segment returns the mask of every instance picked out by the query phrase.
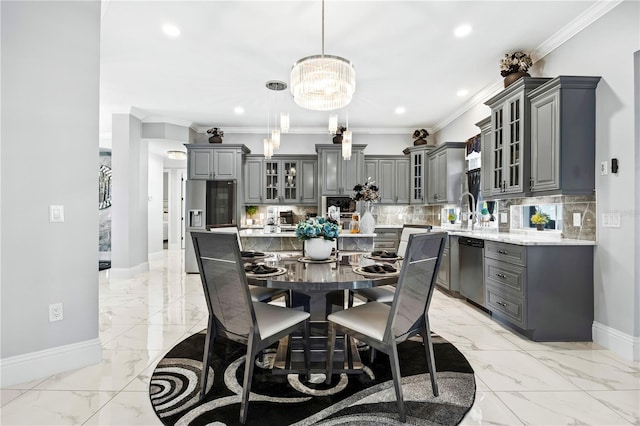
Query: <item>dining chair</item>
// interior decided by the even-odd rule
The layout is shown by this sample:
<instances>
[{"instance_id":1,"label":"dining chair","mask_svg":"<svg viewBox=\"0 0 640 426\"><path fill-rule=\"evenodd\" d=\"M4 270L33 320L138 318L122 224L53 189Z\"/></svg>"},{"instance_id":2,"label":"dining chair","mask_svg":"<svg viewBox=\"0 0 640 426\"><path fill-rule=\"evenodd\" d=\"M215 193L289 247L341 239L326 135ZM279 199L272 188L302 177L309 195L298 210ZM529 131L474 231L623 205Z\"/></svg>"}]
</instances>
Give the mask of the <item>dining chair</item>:
<instances>
[{"instance_id":1,"label":"dining chair","mask_svg":"<svg viewBox=\"0 0 640 426\"><path fill-rule=\"evenodd\" d=\"M378 302L371 302L334 313L328 316L328 357L326 367L326 383L331 384L336 332L344 333L388 355L395 389L400 420L404 423L406 419L401 382L397 345L418 333L423 339L434 397L439 395L436 379L435 361L428 316L428 311L432 296L439 266L445 244L447 233L430 233L428 234L410 234L406 251L393 301L391 306Z\"/></svg>"},{"instance_id":2,"label":"dining chair","mask_svg":"<svg viewBox=\"0 0 640 426\"><path fill-rule=\"evenodd\" d=\"M394 285L386 285L383 286L354 290L354 294L364 299L368 302L373 301L390 304L392 303L394 297L395 287ZM425 225L404 225L402 230L399 244L397 254L404 257L410 235L429 232L432 227ZM352 302L349 306L352 306Z\"/></svg>"},{"instance_id":3,"label":"dining chair","mask_svg":"<svg viewBox=\"0 0 640 426\"><path fill-rule=\"evenodd\" d=\"M240 422L245 424L247 413L255 358L259 352L302 327L304 334L304 358L307 377L310 369L310 354L308 345L309 331L309 313L298 310L252 301L237 238L233 233L191 232L192 238L209 313L203 360L200 401L204 399L207 387L208 372L211 362L214 342L219 335L247 346L240 410Z\"/></svg>"},{"instance_id":4,"label":"dining chair","mask_svg":"<svg viewBox=\"0 0 640 426\"><path fill-rule=\"evenodd\" d=\"M291 295L289 290L283 289L269 288L251 285L249 285L252 301L257 302L265 302L267 303L280 298L280 297L284 297L285 301L285 306L291 307ZM239 232L237 225L231 224L219 224L217 225L209 225L209 232L218 233L234 233L237 237L239 249L242 251L242 243L240 239Z\"/></svg>"}]
</instances>

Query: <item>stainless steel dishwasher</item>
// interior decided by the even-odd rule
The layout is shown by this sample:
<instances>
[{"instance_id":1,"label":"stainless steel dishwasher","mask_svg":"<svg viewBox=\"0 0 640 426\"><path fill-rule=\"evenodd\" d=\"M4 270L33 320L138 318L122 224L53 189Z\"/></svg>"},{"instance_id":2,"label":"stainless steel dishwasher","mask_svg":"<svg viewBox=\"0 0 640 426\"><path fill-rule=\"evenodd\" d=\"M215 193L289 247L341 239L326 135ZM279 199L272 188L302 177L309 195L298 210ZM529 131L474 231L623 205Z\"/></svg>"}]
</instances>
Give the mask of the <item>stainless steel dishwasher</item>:
<instances>
[{"instance_id":1,"label":"stainless steel dishwasher","mask_svg":"<svg viewBox=\"0 0 640 426\"><path fill-rule=\"evenodd\" d=\"M459 239L459 265L460 293L466 298L483 307L485 306L485 292L483 262L484 240L461 236Z\"/></svg>"}]
</instances>

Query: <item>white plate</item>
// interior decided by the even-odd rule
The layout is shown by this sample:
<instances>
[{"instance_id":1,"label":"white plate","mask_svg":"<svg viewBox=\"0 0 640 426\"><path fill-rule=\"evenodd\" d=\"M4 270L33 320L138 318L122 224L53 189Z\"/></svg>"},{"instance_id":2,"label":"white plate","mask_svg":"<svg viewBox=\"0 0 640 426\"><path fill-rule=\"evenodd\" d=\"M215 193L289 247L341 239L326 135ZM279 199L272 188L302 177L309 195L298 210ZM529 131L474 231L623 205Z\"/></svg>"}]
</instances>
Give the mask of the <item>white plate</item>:
<instances>
[{"instance_id":1,"label":"white plate","mask_svg":"<svg viewBox=\"0 0 640 426\"><path fill-rule=\"evenodd\" d=\"M400 271L398 270L395 272L376 273L364 271L362 267L356 267L352 269L355 273L366 276L383 278L381 277L391 277L398 276Z\"/></svg>"},{"instance_id":2,"label":"white plate","mask_svg":"<svg viewBox=\"0 0 640 426\"><path fill-rule=\"evenodd\" d=\"M319 264L332 263L337 261L337 258L334 256L330 256L329 258L322 260L313 260L306 256L298 258L298 261L304 263L310 263Z\"/></svg>"},{"instance_id":3,"label":"white plate","mask_svg":"<svg viewBox=\"0 0 640 426\"><path fill-rule=\"evenodd\" d=\"M384 257L374 256L369 253L370 254L364 254L363 257L369 259L377 261L381 261L394 262L400 260L404 259L403 258L402 256L392 257L394 258Z\"/></svg>"},{"instance_id":4,"label":"white plate","mask_svg":"<svg viewBox=\"0 0 640 426\"><path fill-rule=\"evenodd\" d=\"M282 267L277 267L278 270L274 272L266 274L255 274L248 272L246 272L246 276L249 278L263 278L277 276L283 274L287 272L287 269Z\"/></svg>"}]
</instances>

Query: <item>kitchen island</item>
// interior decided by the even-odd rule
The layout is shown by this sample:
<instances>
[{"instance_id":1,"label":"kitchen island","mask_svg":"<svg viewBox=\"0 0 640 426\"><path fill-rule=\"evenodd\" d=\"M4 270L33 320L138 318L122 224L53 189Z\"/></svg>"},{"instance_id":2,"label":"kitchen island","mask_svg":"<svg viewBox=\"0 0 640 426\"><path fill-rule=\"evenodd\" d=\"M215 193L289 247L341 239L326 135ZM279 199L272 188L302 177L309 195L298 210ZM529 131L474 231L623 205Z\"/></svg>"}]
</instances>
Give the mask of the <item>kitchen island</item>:
<instances>
[{"instance_id":1,"label":"kitchen island","mask_svg":"<svg viewBox=\"0 0 640 426\"><path fill-rule=\"evenodd\" d=\"M239 232L242 246L244 250L253 250L266 252L283 251L302 251L303 247L303 242L296 237L295 229L285 229L280 232L266 232L262 229L244 229ZM342 251L363 252L369 252L373 250L374 244L375 233L369 234L357 234L341 233L338 238L338 250Z\"/></svg>"}]
</instances>

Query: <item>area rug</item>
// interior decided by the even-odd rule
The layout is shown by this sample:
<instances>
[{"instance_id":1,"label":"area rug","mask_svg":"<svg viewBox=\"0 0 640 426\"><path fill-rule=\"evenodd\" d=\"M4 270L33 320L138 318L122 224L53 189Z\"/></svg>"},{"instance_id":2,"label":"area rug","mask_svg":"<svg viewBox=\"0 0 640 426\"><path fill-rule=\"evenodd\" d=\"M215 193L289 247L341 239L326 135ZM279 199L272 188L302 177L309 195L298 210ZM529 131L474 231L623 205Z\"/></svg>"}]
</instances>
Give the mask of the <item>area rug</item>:
<instances>
[{"instance_id":1,"label":"area rug","mask_svg":"<svg viewBox=\"0 0 640 426\"><path fill-rule=\"evenodd\" d=\"M300 375L271 375L270 367L275 350L268 350L256 360L247 421L247 425L400 425L388 357L378 351L374 363L369 363L368 348L361 353L364 364L364 374L334 376L331 385L324 385L324 374L312 374L310 380L301 381ZM178 344L159 362L151 378L149 391L152 406L164 425L239 425L240 396L242 385L246 346L220 339L215 343L213 362L209 374L207 395L204 401L199 402L200 380L205 336L204 331L189 337ZM419 341L408 341L398 346L404 396L408 425L455 425L461 421L474 402L476 388L473 371L465 357L450 343L435 334L433 338L439 393L438 397L433 397L423 344Z\"/></svg>"}]
</instances>

